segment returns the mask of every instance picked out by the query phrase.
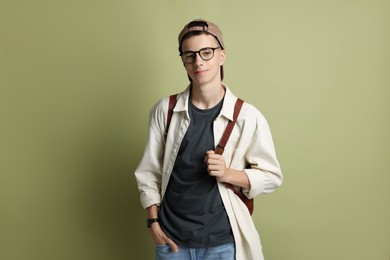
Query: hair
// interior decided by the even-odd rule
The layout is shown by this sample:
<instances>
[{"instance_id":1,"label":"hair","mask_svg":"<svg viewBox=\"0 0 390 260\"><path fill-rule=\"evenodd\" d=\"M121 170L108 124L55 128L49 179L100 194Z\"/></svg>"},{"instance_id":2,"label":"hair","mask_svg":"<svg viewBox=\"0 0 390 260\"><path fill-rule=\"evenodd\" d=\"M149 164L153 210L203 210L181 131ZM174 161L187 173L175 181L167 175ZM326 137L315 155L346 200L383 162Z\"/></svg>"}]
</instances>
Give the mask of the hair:
<instances>
[{"instance_id":1,"label":"hair","mask_svg":"<svg viewBox=\"0 0 390 260\"><path fill-rule=\"evenodd\" d=\"M182 53L182 42L187 39L193 36L204 35L209 35L213 36L216 40L218 43L220 48L221 46L222 50L223 48L218 39L213 35L205 31L191 31L184 35L180 43L179 48L179 53Z\"/></svg>"}]
</instances>

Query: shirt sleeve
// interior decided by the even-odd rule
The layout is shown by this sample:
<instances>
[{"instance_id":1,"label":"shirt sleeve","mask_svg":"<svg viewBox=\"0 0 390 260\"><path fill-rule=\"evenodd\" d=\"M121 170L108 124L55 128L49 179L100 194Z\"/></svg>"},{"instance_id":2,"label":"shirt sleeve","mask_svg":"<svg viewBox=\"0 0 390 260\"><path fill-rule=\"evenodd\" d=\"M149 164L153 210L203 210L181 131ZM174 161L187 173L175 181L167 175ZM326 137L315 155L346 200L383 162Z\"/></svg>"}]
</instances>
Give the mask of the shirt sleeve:
<instances>
[{"instance_id":1,"label":"shirt sleeve","mask_svg":"<svg viewBox=\"0 0 390 260\"><path fill-rule=\"evenodd\" d=\"M246 154L246 159L250 166L249 168L244 170L248 177L250 182L250 189L246 190L243 190L244 194L249 198L255 197L261 194L271 193L282 184L283 178L280 166L277 159L273 141L269 127L267 122L265 121L258 125L256 131L255 131L253 140Z\"/></svg>"},{"instance_id":2,"label":"shirt sleeve","mask_svg":"<svg viewBox=\"0 0 390 260\"><path fill-rule=\"evenodd\" d=\"M164 149L165 140L163 135L164 131L164 125L160 118L164 118L163 104L160 103L153 107L150 112L149 119L149 125L147 141L143 156L135 172L135 177L137 182L137 186L140 193L140 198L142 206L146 208L154 204L160 205L161 201L161 186Z\"/></svg>"}]
</instances>

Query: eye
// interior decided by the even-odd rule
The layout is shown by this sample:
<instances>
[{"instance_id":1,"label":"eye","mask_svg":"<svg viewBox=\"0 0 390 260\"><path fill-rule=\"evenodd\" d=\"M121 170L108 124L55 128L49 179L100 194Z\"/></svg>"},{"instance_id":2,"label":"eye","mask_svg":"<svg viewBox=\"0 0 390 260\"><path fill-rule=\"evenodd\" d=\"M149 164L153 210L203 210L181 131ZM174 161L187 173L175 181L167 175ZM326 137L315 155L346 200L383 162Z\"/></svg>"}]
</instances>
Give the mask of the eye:
<instances>
[{"instance_id":1,"label":"eye","mask_svg":"<svg viewBox=\"0 0 390 260\"><path fill-rule=\"evenodd\" d=\"M182 57L185 59L191 59L194 55L194 53L193 52L189 52L187 53L183 53Z\"/></svg>"},{"instance_id":2,"label":"eye","mask_svg":"<svg viewBox=\"0 0 390 260\"><path fill-rule=\"evenodd\" d=\"M209 48L206 48L200 51L200 53L201 57L205 59L211 59L213 55L213 49Z\"/></svg>"}]
</instances>

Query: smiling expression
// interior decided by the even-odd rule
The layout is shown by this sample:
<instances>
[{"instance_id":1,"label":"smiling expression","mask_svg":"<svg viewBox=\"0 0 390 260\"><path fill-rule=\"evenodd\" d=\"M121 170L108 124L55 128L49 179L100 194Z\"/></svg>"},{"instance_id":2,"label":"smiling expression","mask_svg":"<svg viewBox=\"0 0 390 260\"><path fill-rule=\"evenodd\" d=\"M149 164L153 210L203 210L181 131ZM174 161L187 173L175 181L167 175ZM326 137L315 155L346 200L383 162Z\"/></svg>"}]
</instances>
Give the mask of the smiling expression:
<instances>
[{"instance_id":1,"label":"smiling expression","mask_svg":"<svg viewBox=\"0 0 390 260\"><path fill-rule=\"evenodd\" d=\"M220 68L223 64L226 56L225 51L219 48L219 49L214 50L214 55L212 59L205 61L197 54L194 62L189 64L183 63L188 75L192 79L192 83L202 85L202 84L215 83L219 84L221 80L220 73ZM183 53L186 52L191 51L195 52L208 47L215 48L220 47L217 40L211 35L203 34L192 36L186 39L182 43L182 49Z\"/></svg>"}]
</instances>

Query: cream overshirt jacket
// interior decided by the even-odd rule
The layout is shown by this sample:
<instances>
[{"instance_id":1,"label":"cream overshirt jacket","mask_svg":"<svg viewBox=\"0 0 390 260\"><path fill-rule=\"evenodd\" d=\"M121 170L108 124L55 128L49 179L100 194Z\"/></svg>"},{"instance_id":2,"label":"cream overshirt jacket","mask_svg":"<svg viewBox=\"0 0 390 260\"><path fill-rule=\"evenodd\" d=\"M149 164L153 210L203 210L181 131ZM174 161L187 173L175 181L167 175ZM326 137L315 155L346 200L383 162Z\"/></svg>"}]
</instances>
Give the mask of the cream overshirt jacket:
<instances>
[{"instance_id":1,"label":"cream overshirt jacket","mask_svg":"<svg viewBox=\"0 0 390 260\"><path fill-rule=\"evenodd\" d=\"M190 86L178 95L166 141L164 137L169 98L162 98L150 111L148 138L143 157L135 172L138 187L142 206L146 208L154 204L160 205L164 196L181 142L189 126L190 122L188 111L188 105L190 93ZM242 108L223 155L227 167L239 170L244 170L250 180L250 190L244 190L244 194L250 199L262 194L270 193L280 186L283 179L280 167L277 159L271 134L267 122L261 113L253 106L245 102ZM236 260L262 260L263 258L261 242L251 216L245 205L232 190L225 187L222 183L218 183L219 191L231 224L236 246ZM225 84L226 91L221 111L215 120L213 126L215 145L217 145L229 120L233 119L234 106L237 99ZM250 168L246 167L249 162Z\"/></svg>"}]
</instances>

